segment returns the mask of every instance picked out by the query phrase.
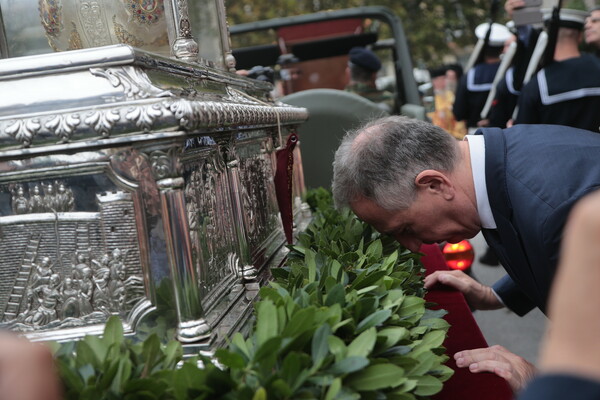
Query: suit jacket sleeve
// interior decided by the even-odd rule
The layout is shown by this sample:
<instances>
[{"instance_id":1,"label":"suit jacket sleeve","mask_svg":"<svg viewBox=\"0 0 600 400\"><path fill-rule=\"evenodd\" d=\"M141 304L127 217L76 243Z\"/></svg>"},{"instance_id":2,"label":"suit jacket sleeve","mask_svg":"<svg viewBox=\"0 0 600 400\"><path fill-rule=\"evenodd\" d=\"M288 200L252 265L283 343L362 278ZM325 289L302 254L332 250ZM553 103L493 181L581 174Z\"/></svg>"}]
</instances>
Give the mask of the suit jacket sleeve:
<instances>
[{"instance_id":1,"label":"suit jacket sleeve","mask_svg":"<svg viewBox=\"0 0 600 400\"><path fill-rule=\"evenodd\" d=\"M512 279L507 275L506 275L493 285L493 289L501 299L505 306L518 315L523 316L533 309L535 305L525 293L521 291Z\"/></svg>"},{"instance_id":2,"label":"suit jacket sleeve","mask_svg":"<svg viewBox=\"0 0 600 400\"><path fill-rule=\"evenodd\" d=\"M600 382L573 375L561 374L544 374L534 379L519 396L517 400L561 400L565 399L574 400L591 400L600 399Z\"/></svg>"}]
</instances>

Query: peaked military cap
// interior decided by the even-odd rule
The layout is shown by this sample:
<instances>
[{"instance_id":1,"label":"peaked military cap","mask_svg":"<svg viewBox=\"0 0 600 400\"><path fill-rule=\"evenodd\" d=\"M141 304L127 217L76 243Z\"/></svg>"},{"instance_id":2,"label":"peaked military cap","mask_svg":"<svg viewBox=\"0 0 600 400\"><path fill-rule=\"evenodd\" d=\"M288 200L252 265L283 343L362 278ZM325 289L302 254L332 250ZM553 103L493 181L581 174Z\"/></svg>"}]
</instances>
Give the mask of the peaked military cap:
<instances>
[{"instance_id":1,"label":"peaked military cap","mask_svg":"<svg viewBox=\"0 0 600 400\"><path fill-rule=\"evenodd\" d=\"M371 71L376 72L381 69L381 63L378 57L371 51L363 47L353 47L349 53L349 58L350 62Z\"/></svg>"}]
</instances>

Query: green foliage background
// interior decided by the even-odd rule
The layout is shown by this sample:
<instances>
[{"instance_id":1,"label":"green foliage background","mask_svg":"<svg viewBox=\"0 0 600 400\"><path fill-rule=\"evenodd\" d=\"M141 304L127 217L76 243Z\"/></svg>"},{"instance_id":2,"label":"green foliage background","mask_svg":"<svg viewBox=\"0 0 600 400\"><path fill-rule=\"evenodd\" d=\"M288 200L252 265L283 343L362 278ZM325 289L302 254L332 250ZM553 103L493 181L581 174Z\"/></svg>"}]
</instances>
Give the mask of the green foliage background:
<instances>
[{"instance_id":1,"label":"green foliage background","mask_svg":"<svg viewBox=\"0 0 600 400\"><path fill-rule=\"evenodd\" d=\"M473 33L474 27L488 19L491 0L436 0L430 1L418 0L280 0L226 0L228 20L230 25L279 17L284 17L333 9L376 5L385 6L393 10L401 20L409 41L414 65L423 64L427 67L442 63L445 56L454 55L465 46L473 45L476 40ZM497 17L504 22L505 18L502 1Z\"/></svg>"}]
</instances>

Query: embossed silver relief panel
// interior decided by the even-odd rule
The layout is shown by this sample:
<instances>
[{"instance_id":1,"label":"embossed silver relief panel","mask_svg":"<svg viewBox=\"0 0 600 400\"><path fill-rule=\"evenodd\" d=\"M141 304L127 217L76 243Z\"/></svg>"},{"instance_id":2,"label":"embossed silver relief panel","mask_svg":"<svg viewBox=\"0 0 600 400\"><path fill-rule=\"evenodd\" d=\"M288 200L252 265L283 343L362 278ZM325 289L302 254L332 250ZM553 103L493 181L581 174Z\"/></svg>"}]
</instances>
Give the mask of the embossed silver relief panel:
<instances>
[{"instance_id":1,"label":"embossed silver relief panel","mask_svg":"<svg viewBox=\"0 0 600 400\"><path fill-rule=\"evenodd\" d=\"M40 333L103 323L111 314L118 314L127 320L135 308L140 306L146 296L142 269L133 195L119 188L102 173L84 176L37 179L1 184L0 189L0 314L0 326L22 332Z\"/></svg>"},{"instance_id":2,"label":"embossed silver relief panel","mask_svg":"<svg viewBox=\"0 0 600 400\"><path fill-rule=\"evenodd\" d=\"M184 163L185 191L185 196L193 253L194 264L197 266L203 306L207 312L224 296L230 291L234 282L240 279L240 271L239 258L236 252L235 222L233 214L226 167L218 147L213 145L200 152L195 153L193 158Z\"/></svg>"},{"instance_id":3,"label":"embossed silver relief panel","mask_svg":"<svg viewBox=\"0 0 600 400\"><path fill-rule=\"evenodd\" d=\"M274 172L273 141L265 132L262 138L250 138L245 134L239 134L234 148L229 148L230 156L238 160L241 184L244 219L249 247L252 254L254 266L260 268L273 251L282 244L282 228L274 185Z\"/></svg>"}]
</instances>

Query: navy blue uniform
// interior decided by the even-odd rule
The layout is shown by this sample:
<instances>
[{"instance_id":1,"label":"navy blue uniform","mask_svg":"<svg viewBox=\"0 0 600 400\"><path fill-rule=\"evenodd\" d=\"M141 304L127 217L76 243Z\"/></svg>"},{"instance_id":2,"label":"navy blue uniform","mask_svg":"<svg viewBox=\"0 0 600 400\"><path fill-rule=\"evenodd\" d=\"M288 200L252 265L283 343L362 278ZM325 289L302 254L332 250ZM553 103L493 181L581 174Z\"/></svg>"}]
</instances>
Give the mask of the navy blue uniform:
<instances>
[{"instance_id":1,"label":"navy blue uniform","mask_svg":"<svg viewBox=\"0 0 600 400\"><path fill-rule=\"evenodd\" d=\"M580 57L572 58L562 61L553 63L539 71L537 75L529 81L522 91L519 101L519 111L515 123L520 124L553 124L570 126L599 132L600 123L600 59L589 54L585 54Z\"/></svg>"},{"instance_id":2,"label":"navy blue uniform","mask_svg":"<svg viewBox=\"0 0 600 400\"><path fill-rule=\"evenodd\" d=\"M507 122L511 119L519 98L520 90L515 89L514 74L514 68L510 67L507 71L504 78L499 82L496 88L496 95L490 109L488 118L490 127L498 127L502 128L506 127Z\"/></svg>"},{"instance_id":3,"label":"navy blue uniform","mask_svg":"<svg viewBox=\"0 0 600 400\"><path fill-rule=\"evenodd\" d=\"M467 127L477 127L477 122L481 119L480 115L492 86L492 84L500 63L481 63L476 65L467 72L461 79L458 86L453 107L453 113L457 121L466 120Z\"/></svg>"}]
</instances>

